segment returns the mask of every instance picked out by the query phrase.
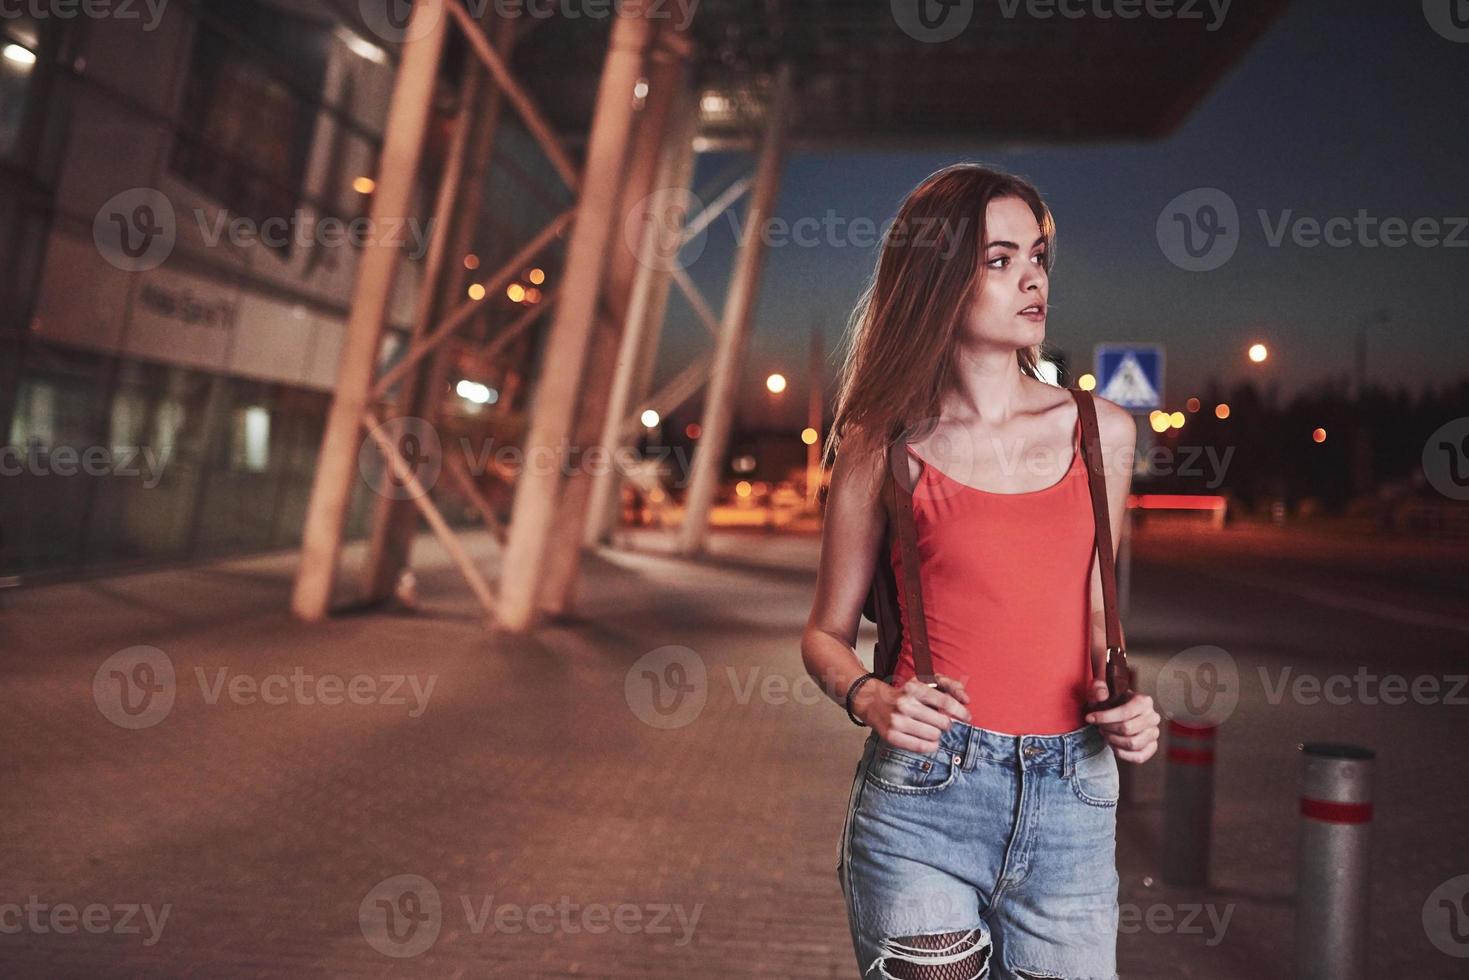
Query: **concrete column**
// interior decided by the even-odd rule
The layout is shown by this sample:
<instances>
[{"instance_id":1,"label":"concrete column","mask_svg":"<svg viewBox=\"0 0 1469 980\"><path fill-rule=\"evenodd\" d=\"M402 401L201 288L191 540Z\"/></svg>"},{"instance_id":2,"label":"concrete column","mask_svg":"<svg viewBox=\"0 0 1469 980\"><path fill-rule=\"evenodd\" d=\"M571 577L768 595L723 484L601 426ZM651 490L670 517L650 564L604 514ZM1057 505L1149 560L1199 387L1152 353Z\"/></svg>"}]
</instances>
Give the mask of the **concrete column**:
<instances>
[{"instance_id":1,"label":"concrete column","mask_svg":"<svg viewBox=\"0 0 1469 980\"><path fill-rule=\"evenodd\" d=\"M417 342L427 333L439 308L437 301L447 253L470 142L469 133L474 126L483 86L483 74L477 63L469 63L464 74L461 104L432 213L433 225L418 294L410 343ZM363 575L363 598L370 603L380 602L390 596L401 570L405 568L418 515L411 501L382 496L375 502L368 559ZM392 412L385 414L385 421L396 416L418 417L432 425L426 414L437 400L439 392L429 388L433 365L441 360L442 349L422 361L399 382Z\"/></svg>"},{"instance_id":2,"label":"concrete column","mask_svg":"<svg viewBox=\"0 0 1469 980\"><path fill-rule=\"evenodd\" d=\"M606 453L616 453L628 443L622 427L646 396L670 286L670 274L686 216L676 210L687 194L694 163L693 141L699 124L698 96L682 73L675 81L668 131L653 188L662 198L649 218L640 247L641 255L629 298L624 329L600 444ZM614 468L595 475L583 543L591 548L607 540L619 517L623 475Z\"/></svg>"},{"instance_id":3,"label":"concrete column","mask_svg":"<svg viewBox=\"0 0 1469 980\"><path fill-rule=\"evenodd\" d=\"M502 91L477 62L467 64L463 102L434 213L435 225L413 331L415 340L427 334L435 321L464 300L463 255L473 248L486 175L491 162L497 129L504 102ZM368 563L363 581L366 602L379 603L391 595L401 571L408 566L412 543L418 529L419 513L411 501L384 498L378 502ZM444 380L454 354L452 342L442 345L404 378L397 401L398 414L415 416L435 426ZM504 57L509 57L516 34L516 20L500 18L492 26L494 48Z\"/></svg>"},{"instance_id":4,"label":"concrete column","mask_svg":"<svg viewBox=\"0 0 1469 980\"><path fill-rule=\"evenodd\" d=\"M589 455L603 476L615 475L613 452L620 448L620 440L609 447L605 440L608 425L614 425L611 402L615 376L630 375L633 359L624 337L630 297L639 274L643 240L651 231L643 213L645 197L654 192L662 150L667 139L674 94L685 79L691 47L686 39L666 23L649 55L646 70L648 90L629 156L610 247L603 317L599 319L589 357L590 370L579 401L573 444L580 453L594 448L602 451ZM570 608L589 516L594 478L587 465L578 465L564 482L557 523L558 533L550 549L540 602L544 612L555 616ZM629 227L636 237L629 239Z\"/></svg>"},{"instance_id":5,"label":"concrete column","mask_svg":"<svg viewBox=\"0 0 1469 980\"><path fill-rule=\"evenodd\" d=\"M740 245L725 304L701 422L701 433L694 453L691 482L685 499L684 521L679 529L678 552L694 557L704 549L707 527L727 448L744 350L752 320L765 251L763 229L775 205L783 153L784 125L790 94L790 65L785 63L777 70L745 226L745 239Z\"/></svg>"},{"instance_id":6,"label":"concrete column","mask_svg":"<svg viewBox=\"0 0 1469 980\"><path fill-rule=\"evenodd\" d=\"M303 532L302 554L292 597L292 611L301 619L314 622L327 616L347 511L357 471L362 421L377 363L382 327L400 256L400 246L389 236L379 236L380 241L364 247L359 261L334 396L324 432ZM417 0L389 107L377 182L370 211L372 227L382 228L407 216L431 107L431 102L447 26L445 0Z\"/></svg>"},{"instance_id":7,"label":"concrete column","mask_svg":"<svg viewBox=\"0 0 1469 980\"><path fill-rule=\"evenodd\" d=\"M544 351L524 449L524 466L518 479L498 588L503 628L519 632L535 626L537 602L553 533L563 533L555 526L566 444L571 435L589 347L597 320L605 262L617 215L616 206L634 114L634 87L639 78L652 23L624 6L614 25L596 100L579 203L568 246L562 286Z\"/></svg>"}]
</instances>

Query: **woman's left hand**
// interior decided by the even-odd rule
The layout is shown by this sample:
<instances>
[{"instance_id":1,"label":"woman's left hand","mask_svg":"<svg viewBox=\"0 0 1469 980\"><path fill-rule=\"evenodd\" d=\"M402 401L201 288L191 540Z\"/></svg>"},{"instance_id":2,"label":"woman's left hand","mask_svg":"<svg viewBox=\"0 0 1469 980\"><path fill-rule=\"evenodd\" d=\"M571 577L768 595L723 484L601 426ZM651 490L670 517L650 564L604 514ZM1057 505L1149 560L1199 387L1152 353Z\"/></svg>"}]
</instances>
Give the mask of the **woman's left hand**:
<instances>
[{"instance_id":1,"label":"woman's left hand","mask_svg":"<svg viewBox=\"0 0 1469 980\"><path fill-rule=\"evenodd\" d=\"M1160 734L1161 716L1155 711L1152 697L1134 691L1129 700L1116 707L1102 711L1090 711L1085 716L1085 722L1096 724L1119 759L1138 764L1146 761L1157 751ZM1109 694L1105 681L1098 679L1092 683L1090 704L1106 700Z\"/></svg>"}]
</instances>

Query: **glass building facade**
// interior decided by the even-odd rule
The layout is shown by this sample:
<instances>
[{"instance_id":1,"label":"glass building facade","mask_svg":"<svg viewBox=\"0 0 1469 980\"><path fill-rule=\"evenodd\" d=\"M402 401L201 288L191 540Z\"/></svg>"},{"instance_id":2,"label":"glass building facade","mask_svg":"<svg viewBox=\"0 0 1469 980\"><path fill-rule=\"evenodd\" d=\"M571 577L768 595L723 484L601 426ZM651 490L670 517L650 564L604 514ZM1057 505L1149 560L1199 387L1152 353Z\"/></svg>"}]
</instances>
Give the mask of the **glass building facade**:
<instances>
[{"instance_id":1,"label":"glass building facade","mask_svg":"<svg viewBox=\"0 0 1469 980\"><path fill-rule=\"evenodd\" d=\"M194 0L163 6L155 23L140 4L135 18L0 18L0 432L0 574L47 578L136 565L291 547L298 542L341 347L360 246L335 230L366 217L396 64L396 53L324 2L289 4L253 0ZM476 234L475 264L491 269L570 200L562 188L526 186L546 171L533 144L508 111L502 115ZM403 350L421 277L435 187L447 150L466 53L451 31L410 218L401 230L405 252L392 293L381 361L385 366ZM366 481L357 482L348 534L364 534L375 502ZM466 333L482 336L504 311L492 303ZM476 379L501 388L505 379L492 364Z\"/></svg>"}]
</instances>

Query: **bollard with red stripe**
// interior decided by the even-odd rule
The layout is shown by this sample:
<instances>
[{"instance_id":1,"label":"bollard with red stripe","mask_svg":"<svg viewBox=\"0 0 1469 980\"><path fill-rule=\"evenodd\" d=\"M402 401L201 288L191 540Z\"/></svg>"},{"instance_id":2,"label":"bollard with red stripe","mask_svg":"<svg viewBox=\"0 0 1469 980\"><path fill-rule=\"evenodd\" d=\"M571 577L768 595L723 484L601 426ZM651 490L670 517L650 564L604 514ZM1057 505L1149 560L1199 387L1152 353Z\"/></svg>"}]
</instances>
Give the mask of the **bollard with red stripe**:
<instances>
[{"instance_id":1,"label":"bollard with red stripe","mask_svg":"<svg viewBox=\"0 0 1469 980\"><path fill-rule=\"evenodd\" d=\"M1215 747L1218 728L1214 725L1168 720L1167 727L1164 844L1162 875L1166 883L1183 886L1203 886L1207 884L1213 808Z\"/></svg>"},{"instance_id":2,"label":"bollard with red stripe","mask_svg":"<svg viewBox=\"0 0 1469 980\"><path fill-rule=\"evenodd\" d=\"M1304 762L1300 802L1301 824L1296 902L1296 976L1302 980L1358 980L1367 976L1369 834L1373 812L1371 785L1375 751L1361 747L1335 743L1309 743L1301 745Z\"/></svg>"}]
</instances>

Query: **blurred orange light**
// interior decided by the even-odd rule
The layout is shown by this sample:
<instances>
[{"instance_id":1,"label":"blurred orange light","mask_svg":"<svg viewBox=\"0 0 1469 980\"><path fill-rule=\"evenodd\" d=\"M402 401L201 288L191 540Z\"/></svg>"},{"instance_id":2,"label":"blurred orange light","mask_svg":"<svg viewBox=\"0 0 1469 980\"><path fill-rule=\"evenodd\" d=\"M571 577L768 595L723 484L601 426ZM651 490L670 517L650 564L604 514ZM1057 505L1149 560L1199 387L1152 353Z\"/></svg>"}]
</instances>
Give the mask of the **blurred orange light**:
<instances>
[{"instance_id":1,"label":"blurred orange light","mask_svg":"<svg viewBox=\"0 0 1469 980\"><path fill-rule=\"evenodd\" d=\"M519 303L525 299L525 289L520 283L511 283L506 290L506 295L512 302Z\"/></svg>"},{"instance_id":2,"label":"blurred orange light","mask_svg":"<svg viewBox=\"0 0 1469 980\"><path fill-rule=\"evenodd\" d=\"M464 268L468 270L474 270L479 269L480 261L477 255L470 253L465 256L463 262Z\"/></svg>"},{"instance_id":3,"label":"blurred orange light","mask_svg":"<svg viewBox=\"0 0 1469 980\"><path fill-rule=\"evenodd\" d=\"M814 445L818 438L818 433L813 427L807 427L802 430L801 437L802 441L807 445Z\"/></svg>"},{"instance_id":4,"label":"blurred orange light","mask_svg":"<svg viewBox=\"0 0 1469 980\"><path fill-rule=\"evenodd\" d=\"M359 176L352 181L352 188L357 192L364 195L371 194L375 188L375 182L372 178L365 176Z\"/></svg>"},{"instance_id":5,"label":"blurred orange light","mask_svg":"<svg viewBox=\"0 0 1469 980\"><path fill-rule=\"evenodd\" d=\"M1313 441L1317 443L1323 443L1326 439L1326 429L1319 427L1313 430L1312 437Z\"/></svg>"},{"instance_id":6,"label":"blurred orange light","mask_svg":"<svg viewBox=\"0 0 1469 980\"><path fill-rule=\"evenodd\" d=\"M1227 419L1230 415L1230 408L1227 403L1219 403L1215 409L1215 414L1218 419Z\"/></svg>"},{"instance_id":7,"label":"blurred orange light","mask_svg":"<svg viewBox=\"0 0 1469 980\"><path fill-rule=\"evenodd\" d=\"M1183 412L1179 411L1174 411L1168 416L1171 427L1180 428L1185 424L1185 417Z\"/></svg>"},{"instance_id":8,"label":"blurred orange light","mask_svg":"<svg viewBox=\"0 0 1469 980\"><path fill-rule=\"evenodd\" d=\"M543 270L539 268L533 268L527 273L527 278L532 284L539 285L543 284L545 280L545 274Z\"/></svg>"},{"instance_id":9,"label":"blurred orange light","mask_svg":"<svg viewBox=\"0 0 1469 980\"><path fill-rule=\"evenodd\" d=\"M542 297L541 291L537 288L531 287L526 290L525 295L525 299L527 303L534 304L538 303Z\"/></svg>"},{"instance_id":10,"label":"blurred orange light","mask_svg":"<svg viewBox=\"0 0 1469 980\"><path fill-rule=\"evenodd\" d=\"M1268 351L1265 345L1261 343L1256 343L1251 345L1248 351L1248 356L1251 361L1257 363L1265 361L1268 356Z\"/></svg>"},{"instance_id":11,"label":"blurred orange light","mask_svg":"<svg viewBox=\"0 0 1469 980\"><path fill-rule=\"evenodd\" d=\"M697 423L691 422L686 425L684 432L687 438L691 439L697 439L701 433L701 426Z\"/></svg>"},{"instance_id":12,"label":"blurred orange light","mask_svg":"<svg viewBox=\"0 0 1469 980\"><path fill-rule=\"evenodd\" d=\"M485 297L486 293L485 287L482 284L476 283L469 286L467 292L469 298L476 301L481 300Z\"/></svg>"},{"instance_id":13,"label":"blurred orange light","mask_svg":"<svg viewBox=\"0 0 1469 980\"><path fill-rule=\"evenodd\" d=\"M1087 391L1095 390L1096 380L1095 376L1089 373L1084 373L1078 379L1077 384L1079 389Z\"/></svg>"},{"instance_id":14,"label":"blurred orange light","mask_svg":"<svg viewBox=\"0 0 1469 980\"><path fill-rule=\"evenodd\" d=\"M1200 407L1200 400L1196 397L1191 397L1187 399L1186 404L1187 411L1191 413L1199 411Z\"/></svg>"},{"instance_id":15,"label":"blurred orange light","mask_svg":"<svg viewBox=\"0 0 1469 980\"><path fill-rule=\"evenodd\" d=\"M736 485L735 490L737 495L742 498L750 496L752 491L752 487L749 481L741 480Z\"/></svg>"},{"instance_id":16,"label":"blurred orange light","mask_svg":"<svg viewBox=\"0 0 1469 980\"><path fill-rule=\"evenodd\" d=\"M784 376L778 373L773 373L766 378L766 386L771 393L782 393L786 388L787 382Z\"/></svg>"}]
</instances>

